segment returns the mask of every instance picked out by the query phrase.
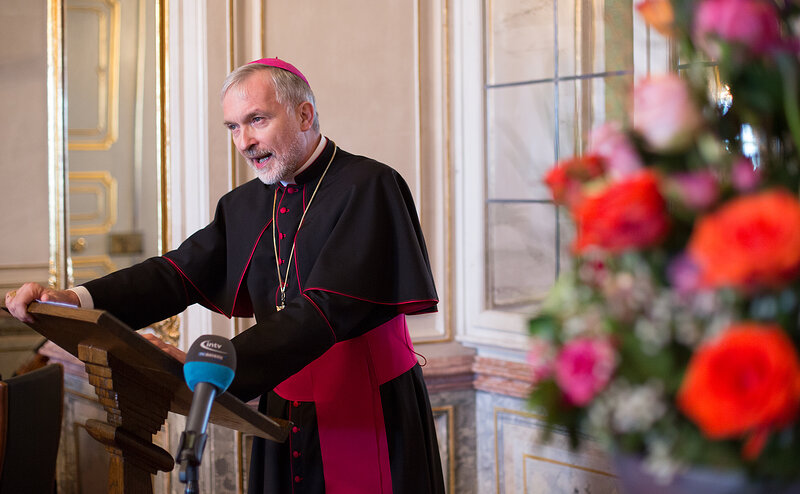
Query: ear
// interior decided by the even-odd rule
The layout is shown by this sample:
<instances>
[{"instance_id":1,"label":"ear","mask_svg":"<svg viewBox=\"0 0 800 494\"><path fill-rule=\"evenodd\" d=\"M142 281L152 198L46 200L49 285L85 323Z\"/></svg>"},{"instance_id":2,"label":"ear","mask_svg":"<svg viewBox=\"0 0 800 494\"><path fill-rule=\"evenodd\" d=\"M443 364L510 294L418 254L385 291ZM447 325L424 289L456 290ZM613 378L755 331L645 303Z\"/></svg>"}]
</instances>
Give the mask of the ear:
<instances>
[{"instance_id":1,"label":"ear","mask_svg":"<svg viewBox=\"0 0 800 494\"><path fill-rule=\"evenodd\" d=\"M315 113L315 110L313 106L310 102L307 101L300 104L296 109L296 114L298 118L301 129L303 131L309 130L312 127Z\"/></svg>"}]
</instances>

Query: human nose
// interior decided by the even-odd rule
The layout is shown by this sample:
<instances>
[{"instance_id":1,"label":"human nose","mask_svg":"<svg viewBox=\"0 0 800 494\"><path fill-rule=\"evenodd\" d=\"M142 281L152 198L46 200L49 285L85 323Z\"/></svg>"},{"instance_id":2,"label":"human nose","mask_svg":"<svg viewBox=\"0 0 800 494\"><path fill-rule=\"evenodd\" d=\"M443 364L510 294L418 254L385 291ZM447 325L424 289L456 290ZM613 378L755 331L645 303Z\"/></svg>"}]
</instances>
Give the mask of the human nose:
<instances>
[{"instance_id":1,"label":"human nose","mask_svg":"<svg viewBox=\"0 0 800 494\"><path fill-rule=\"evenodd\" d=\"M246 150L252 146L257 143L254 133L249 126L245 125L241 127L237 137L236 144L238 149L242 151Z\"/></svg>"}]
</instances>

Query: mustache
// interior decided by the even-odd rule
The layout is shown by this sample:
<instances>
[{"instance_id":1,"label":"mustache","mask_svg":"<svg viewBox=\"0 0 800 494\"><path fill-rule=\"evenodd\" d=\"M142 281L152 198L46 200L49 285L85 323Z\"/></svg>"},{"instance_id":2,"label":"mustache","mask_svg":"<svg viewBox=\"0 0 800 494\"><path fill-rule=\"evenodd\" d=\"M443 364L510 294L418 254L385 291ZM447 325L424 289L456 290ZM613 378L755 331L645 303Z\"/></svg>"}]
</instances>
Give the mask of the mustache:
<instances>
[{"instance_id":1,"label":"mustache","mask_svg":"<svg viewBox=\"0 0 800 494\"><path fill-rule=\"evenodd\" d=\"M248 158L255 158L275 154L270 151L265 149L252 148L254 149L247 149L242 152L243 155Z\"/></svg>"}]
</instances>

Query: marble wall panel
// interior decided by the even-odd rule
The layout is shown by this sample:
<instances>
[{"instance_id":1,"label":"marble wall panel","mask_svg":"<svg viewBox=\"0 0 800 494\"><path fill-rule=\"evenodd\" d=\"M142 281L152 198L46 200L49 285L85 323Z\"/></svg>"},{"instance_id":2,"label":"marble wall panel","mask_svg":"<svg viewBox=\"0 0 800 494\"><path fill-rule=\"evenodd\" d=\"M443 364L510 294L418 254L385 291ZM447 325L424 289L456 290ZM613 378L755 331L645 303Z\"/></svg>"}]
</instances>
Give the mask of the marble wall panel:
<instances>
[{"instance_id":1,"label":"marble wall panel","mask_svg":"<svg viewBox=\"0 0 800 494\"><path fill-rule=\"evenodd\" d=\"M567 436L555 430L549 442L541 442L542 435L547 426L542 422L541 417L529 411L524 400L478 391L476 399L476 414L481 418L477 424L477 436L478 452L477 459L479 492L514 493L561 493L590 492L594 494L615 494L620 492L610 460L597 444L591 443L577 451L570 451Z\"/></svg>"},{"instance_id":2,"label":"marble wall panel","mask_svg":"<svg viewBox=\"0 0 800 494\"><path fill-rule=\"evenodd\" d=\"M475 450L476 446L475 425L475 398L473 390L434 393L430 395L436 427L446 486L448 494L477 494L476 483Z\"/></svg>"}]
</instances>

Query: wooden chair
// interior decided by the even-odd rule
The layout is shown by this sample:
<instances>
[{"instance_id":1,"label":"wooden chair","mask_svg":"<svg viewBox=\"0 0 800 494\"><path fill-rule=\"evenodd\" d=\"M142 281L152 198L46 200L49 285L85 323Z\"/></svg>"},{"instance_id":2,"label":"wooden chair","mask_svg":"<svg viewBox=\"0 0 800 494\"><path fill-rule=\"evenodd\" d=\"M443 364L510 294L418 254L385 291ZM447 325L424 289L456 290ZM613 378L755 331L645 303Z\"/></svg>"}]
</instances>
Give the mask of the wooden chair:
<instances>
[{"instance_id":1,"label":"wooden chair","mask_svg":"<svg viewBox=\"0 0 800 494\"><path fill-rule=\"evenodd\" d=\"M22 493L37 494L52 494L55 490L55 480L56 460L60 438L63 404L63 367L59 364L51 364L31 372L0 381L0 494Z\"/></svg>"}]
</instances>

